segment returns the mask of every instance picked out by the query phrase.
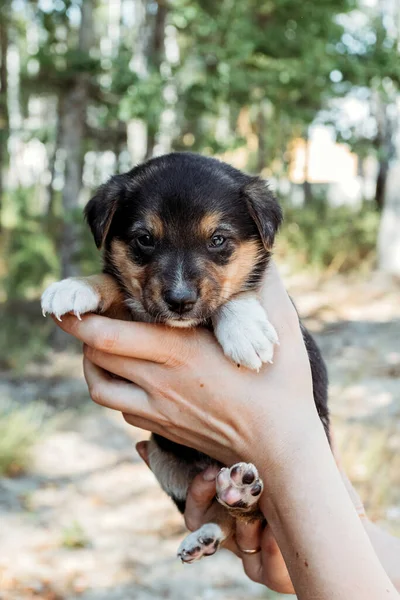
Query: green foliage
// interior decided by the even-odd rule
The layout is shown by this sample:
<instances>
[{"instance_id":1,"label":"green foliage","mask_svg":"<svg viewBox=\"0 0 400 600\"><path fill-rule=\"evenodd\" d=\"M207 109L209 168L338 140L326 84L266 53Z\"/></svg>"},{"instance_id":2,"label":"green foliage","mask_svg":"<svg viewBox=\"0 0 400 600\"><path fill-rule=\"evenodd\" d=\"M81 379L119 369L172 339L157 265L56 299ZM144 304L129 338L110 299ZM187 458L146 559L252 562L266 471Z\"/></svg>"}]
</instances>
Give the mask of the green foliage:
<instances>
[{"instance_id":1,"label":"green foliage","mask_svg":"<svg viewBox=\"0 0 400 600\"><path fill-rule=\"evenodd\" d=\"M45 47L40 49L35 58L38 62L40 70L38 76L32 78L35 84L41 84L44 89L49 88L48 78L51 77L52 85L56 88L62 88L71 84L76 75L82 73L89 73L95 76L99 71L99 61L76 49L67 49L65 52L59 53L54 52L51 47ZM24 82L29 83L27 75Z\"/></svg>"},{"instance_id":2,"label":"green foliage","mask_svg":"<svg viewBox=\"0 0 400 600\"><path fill-rule=\"evenodd\" d=\"M300 3L294 0L232 2L227 0L218 3L200 0L195 3L181 0L170 18L179 30L182 59L177 76L180 94L179 109L182 132L191 131L194 125L197 134L196 147L202 143L207 145L221 113L221 106L228 105L230 110L237 111L238 107L258 105L267 99L281 113L288 115L294 123L310 123L325 99L335 94L329 75L336 68L337 54L336 47L340 40L344 30L336 18L339 13L348 11L355 6L353 0L326 0L317 4ZM203 118L199 127L199 114Z\"/></svg>"},{"instance_id":3,"label":"green foliage","mask_svg":"<svg viewBox=\"0 0 400 600\"><path fill-rule=\"evenodd\" d=\"M312 268L334 272L348 272L372 263L375 257L376 241L379 222L379 214L371 206L366 206L359 210L355 210L345 206L337 207L331 207L324 202L315 202L312 206L300 208L286 207L284 211L285 220L278 241L277 254L297 267Z\"/></svg>"},{"instance_id":4,"label":"green foliage","mask_svg":"<svg viewBox=\"0 0 400 600\"><path fill-rule=\"evenodd\" d=\"M51 430L51 422L46 417L46 410L43 404L36 402L22 408L14 402L0 400L0 476L15 476L24 472L29 468L32 457L33 446Z\"/></svg>"},{"instance_id":5,"label":"green foliage","mask_svg":"<svg viewBox=\"0 0 400 600\"><path fill-rule=\"evenodd\" d=\"M44 233L42 219L30 218L21 222L9 232L9 245L6 251L8 271L5 284L6 293L9 301L17 298L34 297L42 287L45 279L50 276L56 276L59 268L59 262L53 239Z\"/></svg>"},{"instance_id":6,"label":"green foliage","mask_svg":"<svg viewBox=\"0 0 400 600\"><path fill-rule=\"evenodd\" d=\"M29 302L25 300L16 300L0 305L0 346L2 350L1 354L0 367L10 369L22 375L27 364L31 361L44 359L49 349L49 337L55 328L51 319L44 319L41 313L39 298Z\"/></svg>"},{"instance_id":7,"label":"green foliage","mask_svg":"<svg viewBox=\"0 0 400 600\"><path fill-rule=\"evenodd\" d=\"M93 241L90 231L84 222L82 208L78 208L67 215L57 206L56 216L47 216L35 214L35 203L29 199L35 194L31 189L20 189L9 195L6 203L12 207L13 213L10 217L10 225L4 230L2 238L2 261L1 270L5 273L1 282L4 296L8 303L23 300L30 300L37 297L47 282L51 280L56 280L60 275L60 265L58 249L63 223L74 223L78 235L82 240L82 246L76 259L80 266L84 275L98 271L100 266L100 258Z\"/></svg>"},{"instance_id":8,"label":"green foliage","mask_svg":"<svg viewBox=\"0 0 400 600\"><path fill-rule=\"evenodd\" d=\"M12 84L6 104L10 106L13 125L13 144L22 148L34 137L46 146L54 191L46 207L39 187L47 185L44 178L31 188L14 189L3 197L2 220L5 226L0 263L4 324L0 331L0 343L8 349L6 361L10 366L22 365L28 356L42 356L52 324L40 319L39 297L43 287L60 276L59 250L65 223L74 222L80 255L63 257L64 262L77 262L83 275L99 271L100 258L79 210L62 209L62 183L74 172L78 188L82 156L86 153L85 177L92 183L103 178L101 152L113 152L117 168L125 168L129 159L126 146L128 124L133 118L142 120L147 132L149 156L164 123L163 136L177 149L188 149L208 154L243 148L248 170L286 176L291 158L289 150L292 139L303 136L318 113L331 99L346 94L353 86L364 87L387 120L399 92L400 70L395 28L376 5L367 7L361 21L357 18L358 0L321 0L315 4L294 0L220 0L176 0L166 3L137 0L134 19L123 1L121 14L110 16L108 3L90 2L94 13L82 11L83 0L59 0L55 2L32 2L8 3L6 23L11 43L18 46L20 73L12 65L9 79ZM366 208L356 214L347 209L331 209L322 203L300 210L288 207L280 244L287 256L305 266L346 270L374 257L378 215ZM376 133L373 126L365 133L337 118L330 107L328 116L338 132L338 141L347 141L359 156L389 161L392 155L391 131L389 125ZM82 126L70 130L85 132L77 153L68 148L67 128L78 121ZM69 88L84 94L87 104L63 102ZM173 59L163 51L173 48L176 41L178 51ZM92 14L87 28L81 26L83 14ZM10 178L14 185L20 175L14 172ZM58 114L58 124L46 114ZM72 169L64 155L76 161ZM3 130L4 147L10 132ZM25 11L14 9L22 3ZM166 132L169 117L172 129Z\"/></svg>"},{"instance_id":9,"label":"green foliage","mask_svg":"<svg viewBox=\"0 0 400 600\"><path fill-rule=\"evenodd\" d=\"M77 257L77 263L79 264L82 275L92 275L101 272L102 260L102 253L97 248L94 242L93 237L88 227L82 227L82 244Z\"/></svg>"},{"instance_id":10,"label":"green foliage","mask_svg":"<svg viewBox=\"0 0 400 600\"><path fill-rule=\"evenodd\" d=\"M132 118L140 118L147 121L148 125L155 124L158 126L160 117L164 107L164 103L161 95L162 91L163 79L159 72L153 71L149 76L141 81L137 77L131 76L134 80L133 84L128 87L126 94L121 100L120 109L120 120L127 121Z\"/></svg>"}]
</instances>

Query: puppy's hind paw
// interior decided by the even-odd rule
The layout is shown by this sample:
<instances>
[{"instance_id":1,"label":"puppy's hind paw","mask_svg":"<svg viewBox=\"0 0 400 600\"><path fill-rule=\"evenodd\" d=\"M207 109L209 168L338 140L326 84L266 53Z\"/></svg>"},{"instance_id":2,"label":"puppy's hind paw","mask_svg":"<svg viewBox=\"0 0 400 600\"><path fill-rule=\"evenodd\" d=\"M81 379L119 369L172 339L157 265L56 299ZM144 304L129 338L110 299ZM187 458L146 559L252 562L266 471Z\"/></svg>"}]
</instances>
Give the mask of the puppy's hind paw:
<instances>
[{"instance_id":1,"label":"puppy's hind paw","mask_svg":"<svg viewBox=\"0 0 400 600\"><path fill-rule=\"evenodd\" d=\"M60 322L62 315L71 312L75 314L78 318L83 314L96 311L100 303L100 296L85 280L77 278L70 278L52 284L44 292L41 299L42 315L53 314Z\"/></svg>"},{"instance_id":2,"label":"puppy's hind paw","mask_svg":"<svg viewBox=\"0 0 400 600\"><path fill-rule=\"evenodd\" d=\"M219 473L216 480L216 488L218 501L225 506L231 509L250 510L258 501L263 489L263 482L259 477L257 469L253 464L241 462L234 465L230 468L223 468Z\"/></svg>"},{"instance_id":3,"label":"puppy's hind paw","mask_svg":"<svg viewBox=\"0 0 400 600\"><path fill-rule=\"evenodd\" d=\"M207 523L197 530L190 534L184 539L179 548L177 554L183 563L189 564L201 559L202 557L214 555L221 543L225 538L221 528L216 523Z\"/></svg>"}]
</instances>

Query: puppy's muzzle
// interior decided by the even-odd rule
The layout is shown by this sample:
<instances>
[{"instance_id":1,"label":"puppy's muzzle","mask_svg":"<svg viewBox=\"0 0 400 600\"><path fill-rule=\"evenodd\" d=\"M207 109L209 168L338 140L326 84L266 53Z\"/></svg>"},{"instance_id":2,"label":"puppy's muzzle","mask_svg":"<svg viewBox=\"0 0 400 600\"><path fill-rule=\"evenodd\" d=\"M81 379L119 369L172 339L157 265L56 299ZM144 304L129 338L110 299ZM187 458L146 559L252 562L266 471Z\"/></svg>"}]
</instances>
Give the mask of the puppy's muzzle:
<instances>
[{"instance_id":1,"label":"puppy's muzzle","mask_svg":"<svg viewBox=\"0 0 400 600\"><path fill-rule=\"evenodd\" d=\"M179 288L181 289L170 290L164 291L163 298L170 311L180 315L186 314L190 312L194 307L198 299L198 291L194 288Z\"/></svg>"}]
</instances>

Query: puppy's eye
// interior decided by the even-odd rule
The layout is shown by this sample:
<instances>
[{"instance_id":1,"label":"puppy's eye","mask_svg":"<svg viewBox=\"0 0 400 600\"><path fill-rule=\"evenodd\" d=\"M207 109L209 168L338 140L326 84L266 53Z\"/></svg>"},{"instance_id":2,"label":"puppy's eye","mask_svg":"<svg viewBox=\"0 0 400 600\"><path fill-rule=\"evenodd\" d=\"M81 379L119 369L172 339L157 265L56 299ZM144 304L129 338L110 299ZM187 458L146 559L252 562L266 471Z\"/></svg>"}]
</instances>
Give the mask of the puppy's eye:
<instances>
[{"instance_id":1,"label":"puppy's eye","mask_svg":"<svg viewBox=\"0 0 400 600\"><path fill-rule=\"evenodd\" d=\"M223 236L218 234L214 234L216 235L213 235L209 243L210 247L215 248L223 246L226 241L226 238Z\"/></svg>"},{"instance_id":2,"label":"puppy's eye","mask_svg":"<svg viewBox=\"0 0 400 600\"><path fill-rule=\"evenodd\" d=\"M149 234L142 234L136 238L137 240L138 245L142 247L147 249L151 249L154 248L155 244L154 238Z\"/></svg>"}]
</instances>

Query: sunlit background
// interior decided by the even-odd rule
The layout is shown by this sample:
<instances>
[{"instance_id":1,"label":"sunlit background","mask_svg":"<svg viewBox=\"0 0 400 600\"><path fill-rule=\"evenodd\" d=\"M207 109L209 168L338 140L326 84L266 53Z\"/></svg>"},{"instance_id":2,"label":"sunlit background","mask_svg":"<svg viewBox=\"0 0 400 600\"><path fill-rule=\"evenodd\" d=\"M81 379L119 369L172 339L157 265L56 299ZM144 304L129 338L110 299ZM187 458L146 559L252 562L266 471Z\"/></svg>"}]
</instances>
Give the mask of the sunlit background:
<instances>
[{"instance_id":1,"label":"sunlit background","mask_svg":"<svg viewBox=\"0 0 400 600\"><path fill-rule=\"evenodd\" d=\"M39 297L46 284L63 276L98 272L101 261L83 222L81 210L98 184L144 159L177 149L214 155L238 167L268 177L285 210L285 222L277 243L276 258L302 316L318 340L329 367L335 436L345 467L365 502L369 517L400 536L400 80L400 3L396 0L241 0L4 0L0 4L0 375L0 597L9 600L25 599L144 600L238 600L280 597L246 580L236 558L224 553L184 569L174 556L184 532L183 522L134 453L134 442L146 435L125 425L119 416L91 404L82 377L79 349L40 314Z\"/></svg>"}]
</instances>

